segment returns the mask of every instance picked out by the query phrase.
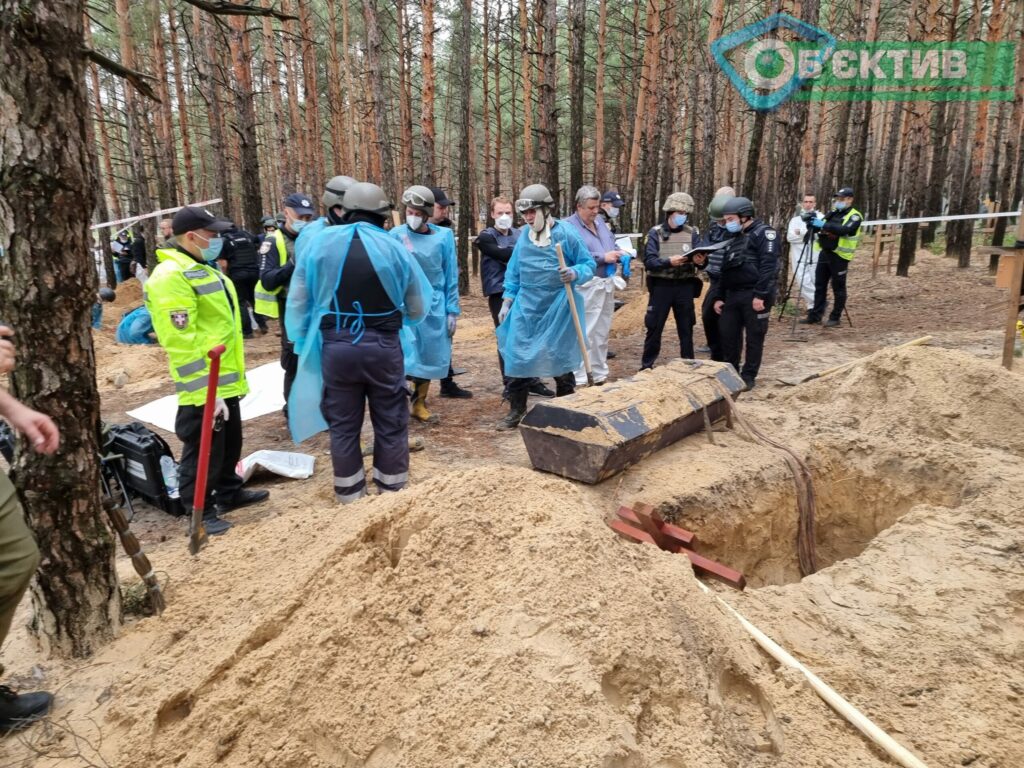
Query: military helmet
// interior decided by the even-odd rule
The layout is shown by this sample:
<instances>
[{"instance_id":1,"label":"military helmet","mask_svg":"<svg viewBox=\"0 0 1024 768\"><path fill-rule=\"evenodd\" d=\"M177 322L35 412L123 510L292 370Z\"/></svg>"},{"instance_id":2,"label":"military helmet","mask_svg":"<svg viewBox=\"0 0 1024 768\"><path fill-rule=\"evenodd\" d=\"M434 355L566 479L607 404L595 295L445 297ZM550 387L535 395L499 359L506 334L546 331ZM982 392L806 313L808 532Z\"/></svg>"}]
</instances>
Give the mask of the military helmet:
<instances>
[{"instance_id":1,"label":"military helmet","mask_svg":"<svg viewBox=\"0 0 1024 768\"><path fill-rule=\"evenodd\" d=\"M663 205L662 210L664 212L681 211L689 213L693 211L694 207L694 200L690 194L682 192L675 192L668 196Z\"/></svg>"},{"instance_id":2,"label":"military helmet","mask_svg":"<svg viewBox=\"0 0 1024 768\"><path fill-rule=\"evenodd\" d=\"M382 188L375 184L367 182L356 182L349 187L344 196L342 206L347 211L362 211L380 214L386 213L393 207Z\"/></svg>"},{"instance_id":3,"label":"military helmet","mask_svg":"<svg viewBox=\"0 0 1024 768\"><path fill-rule=\"evenodd\" d=\"M521 193L515 204L516 210L522 213L526 211L541 207L548 208L554 206L555 202L550 193L547 187L542 184L531 184L524 188Z\"/></svg>"},{"instance_id":4,"label":"military helmet","mask_svg":"<svg viewBox=\"0 0 1024 768\"><path fill-rule=\"evenodd\" d=\"M325 209L329 210L334 207L342 205L345 192L355 183L355 179L349 176L343 175L332 177L327 183L324 192L321 198L321 202Z\"/></svg>"},{"instance_id":5,"label":"military helmet","mask_svg":"<svg viewBox=\"0 0 1024 768\"><path fill-rule=\"evenodd\" d=\"M736 195L736 192L734 188L730 186L724 186L715 191L714 197L725 196L732 197Z\"/></svg>"},{"instance_id":6,"label":"military helmet","mask_svg":"<svg viewBox=\"0 0 1024 768\"><path fill-rule=\"evenodd\" d=\"M263 228L272 227L278 228L278 223L277 219L273 216L267 216L261 218L261 224Z\"/></svg>"},{"instance_id":7,"label":"military helmet","mask_svg":"<svg viewBox=\"0 0 1024 768\"><path fill-rule=\"evenodd\" d=\"M98 291L99 298L104 302L113 302L116 298L116 292L112 288L108 287L101 287Z\"/></svg>"},{"instance_id":8,"label":"military helmet","mask_svg":"<svg viewBox=\"0 0 1024 768\"><path fill-rule=\"evenodd\" d=\"M430 188L422 185L413 185L405 190L402 195L401 201L404 206L415 209L427 215L432 215L435 202L435 196Z\"/></svg>"},{"instance_id":9,"label":"military helmet","mask_svg":"<svg viewBox=\"0 0 1024 768\"><path fill-rule=\"evenodd\" d=\"M709 205L708 210L709 218L716 221L722 219L724 215L723 209L725 205L734 196L731 194L719 194L714 197Z\"/></svg>"},{"instance_id":10,"label":"military helmet","mask_svg":"<svg viewBox=\"0 0 1024 768\"><path fill-rule=\"evenodd\" d=\"M735 215L747 217L754 217L755 213L753 203L746 197L737 196L732 198L722 207L722 215Z\"/></svg>"}]
</instances>

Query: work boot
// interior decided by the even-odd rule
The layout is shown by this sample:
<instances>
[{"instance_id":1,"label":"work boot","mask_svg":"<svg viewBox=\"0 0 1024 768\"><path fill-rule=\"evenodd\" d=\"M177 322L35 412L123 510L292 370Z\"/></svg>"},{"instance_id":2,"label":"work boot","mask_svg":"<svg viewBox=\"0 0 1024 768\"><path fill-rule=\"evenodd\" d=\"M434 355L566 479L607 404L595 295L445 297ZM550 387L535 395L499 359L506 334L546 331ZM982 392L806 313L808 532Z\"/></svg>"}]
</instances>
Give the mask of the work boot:
<instances>
[{"instance_id":1,"label":"work boot","mask_svg":"<svg viewBox=\"0 0 1024 768\"><path fill-rule=\"evenodd\" d=\"M430 384L429 380L414 382L414 388L413 392L411 414L414 418L423 423L428 423L437 421L437 417L431 414L426 406L426 400Z\"/></svg>"},{"instance_id":2,"label":"work boot","mask_svg":"<svg viewBox=\"0 0 1024 768\"><path fill-rule=\"evenodd\" d=\"M46 716L50 710L53 700L53 694L43 691L19 694L7 686L0 686L0 734L5 734L24 728Z\"/></svg>"},{"instance_id":3,"label":"work boot","mask_svg":"<svg viewBox=\"0 0 1024 768\"><path fill-rule=\"evenodd\" d=\"M808 316L799 320L799 324L806 325L820 324L821 318L816 318L809 315Z\"/></svg>"},{"instance_id":4,"label":"work boot","mask_svg":"<svg viewBox=\"0 0 1024 768\"><path fill-rule=\"evenodd\" d=\"M606 359L614 359L617 357L617 353L611 350L609 350L606 355Z\"/></svg>"},{"instance_id":5,"label":"work boot","mask_svg":"<svg viewBox=\"0 0 1024 768\"><path fill-rule=\"evenodd\" d=\"M543 382L538 379L531 384L528 389L529 394L544 398L554 398L556 393L546 386Z\"/></svg>"},{"instance_id":6,"label":"work boot","mask_svg":"<svg viewBox=\"0 0 1024 768\"><path fill-rule=\"evenodd\" d=\"M520 389L510 393L510 410L506 417L499 422L496 428L499 431L505 431L516 429L526 414L529 390Z\"/></svg>"},{"instance_id":7,"label":"work boot","mask_svg":"<svg viewBox=\"0 0 1024 768\"><path fill-rule=\"evenodd\" d=\"M836 327L841 325L841 321L839 319L831 318L824 323L825 327Z\"/></svg>"},{"instance_id":8,"label":"work boot","mask_svg":"<svg viewBox=\"0 0 1024 768\"><path fill-rule=\"evenodd\" d=\"M451 378L441 379L440 394L441 397L457 399L469 399L473 397L473 393L470 391L461 387Z\"/></svg>"},{"instance_id":9,"label":"work boot","mask_svg":"<svg viewBox=\"0 0 1024 768\"><path fill-rule=\"evenodd\" d=\"M575 379L574 374L571 373L555 378L556 388L555 397L561 397L574 394L575 390Z\"/></svg>"},{"instance_id":10,"label":"work boot","mask_svg":"<svg viewBox=\"0 0 1024 768\"><path fill-rule=\"evenodd\" d=\"M748 376L742 376L745 385L743 391L749 391L755 388L756 384L754 377Z\"/></svg>"},{"instance_id":11,"label":"work boot","mask_svg":"<svg viewBox=\"0 0 1024 768\"><path fill-rule=\"evenodd\" d=\"M266 500L269 496L269 490L240 489L232 498L223 500L218 500L216 504L216 510L217 514L224 514L237 509Z\"/></svg>"},{"instance_id":12,"label":"work boot","mask_svg":"<svg viewBox=\"0 0 1024 768\"><path fill-rule=\"evenodd\" d=\"M207 534L212 536L226 533L233 525L229 521L221 519L216 512L206 512L203 517L203 525Z\"/></svg>"}]
</instances>

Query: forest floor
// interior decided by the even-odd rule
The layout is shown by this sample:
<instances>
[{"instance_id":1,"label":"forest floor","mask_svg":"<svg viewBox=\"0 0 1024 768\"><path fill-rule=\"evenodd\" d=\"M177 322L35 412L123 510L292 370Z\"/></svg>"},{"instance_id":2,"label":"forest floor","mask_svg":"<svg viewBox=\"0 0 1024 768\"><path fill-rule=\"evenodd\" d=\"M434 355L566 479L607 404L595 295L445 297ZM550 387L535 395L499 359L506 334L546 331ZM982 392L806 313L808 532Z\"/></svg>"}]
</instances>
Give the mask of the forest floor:
<instances>
[{"instance_id":1,"label":"forest floor","mask_svg":"<svg viewBox=\"0 0 1024 768\"><path fill-rule=\"evenodd\" d=\"M743 594L712 584L715 591L931 766L1017 767L1024 764L1024 451L1024 376L999 368L1006 296L981 264L964 270L923 249L909 278L870 274L870 254L862 253L851 269L849 309L854 325L797 331L805 343L788 342L792 320L772 321L757 388L738 399L742 414L808 459L818 500L818 573L801 579L795 562L795 494L784 460L733 432L691 436L595 487L532 471L520 435L493 431L504 412L492 323L475 278L455 338L454 362L473 400L429 399L440 422L410 428L427 446L413 455L409 490L336 507L326 435L295 448L278 413L245 422L245 453L266 447L314 454L316 474L304 482L258 475L252 485L271 489L270 502L229 515L236 526L193 559L186 552L187 523L140 504L132 528L166 585L168 608L162 617L129 617L117 640L86 661L49 660L25 630L31 609L23 603L3 658L16 685L57 691L52 721L0 742L0 766L275 766L311 768L491 768L682 768L686 766L884 766L892 763L814 695L798 676L772 662L712 600L697 589L686 559L617 539L602 523L623 503L643 500L697 533L705 553L745 572L749 585ZM127 286L95 335L104 420L126 422L126 411L172 391L162 350L113 343L119 313L138 304L138 287ZM613 323L611 378L635 374L643 341L644 294L634 280ZM277 359L279 339L272 334L246 343L250 367ZM808 374L868 355L868 360L836 375L790 388L778 379ZM934 337L930 347L877 351L924 335ZM138 581L122 554L118 568L126 584ZM671 319L663 342L663 361L674 349Z\"/></svg>"}]
</instances>

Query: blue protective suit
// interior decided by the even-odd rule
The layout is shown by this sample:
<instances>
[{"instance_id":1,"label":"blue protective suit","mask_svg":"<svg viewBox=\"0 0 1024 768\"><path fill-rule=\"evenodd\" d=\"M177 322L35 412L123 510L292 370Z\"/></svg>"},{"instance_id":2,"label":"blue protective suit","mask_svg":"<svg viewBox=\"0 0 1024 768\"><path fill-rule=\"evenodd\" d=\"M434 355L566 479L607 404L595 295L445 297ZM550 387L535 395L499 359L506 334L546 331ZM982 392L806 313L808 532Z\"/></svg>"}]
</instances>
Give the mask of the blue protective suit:
<instances>
[{"instance_id":1,"label":"blue protective suit","mask_svg":"<svg viewBox=\"0 0 1024 768\"><path fill-rule=\"evenodd\" d=\"M555 244L561 242L566 265L573 268L578 275L572 286L579 321L585 329L583 300L576 287L587 282L593 277L596 264L580 237L571 226L555 220L551 230L551 245L541 248L531 242L528 227L524 227L513 252L505 275L504 298L514 299L505 321L496 330L499 350L504 360L506 376L517 378L561 376L582 366L583 361L564 286L560 279Z\"/></svg>"},{"instance_id":2,"label":"blue protective suit","mask_svg":"<svg viewBox=\"0 0 1024 768\"><path fill-rule=\"evenodd\" d=\"M364 322L358 308L337 308L335 299L352 236L357 233L391 302L402 312L404 325L415 325L423 319L433 300L431 285L416 262L382 229L371 224L361 223L333 226L323 229L297 262L290 284L286 307L285 322L299 359L297 373L289 398L288 417L292 438L297 444L328 427L320 408L323 392L321 319L332 312L340 317L340 324L358 334Z\"/></svg>"},{"instance_id":3,"label":"blue protective suit","mask_svg":"<svg viewBox=\"0 0 1024 768\"><path fill-rule=\"evenodd\" d=\"M148 336L155 331L149 311L144 305L124 314L118 325L115 338L118 343L129 344L156 344L157 340Z\"/></svg>"},{"instance_id":4,"label":"blue protective suit","mask_svg":"<svg viewBox=\"0 0 1024 768\"><path fill-rule=\"evenodd\" d=\"M294 246L295 261L298 263L318 233L324 231L330 224L326 216L321 216L305 225L299 233Z\"/></svg>"},{"instance_id":5,"label":"blue protective suit","mask_svg":"<svg viewBox=\"0 0 1024 768\"><path fill-rule=\"evenodd\" d=\"M390 235L418 263L433 289L433 300L426 319L414 328L402 328L401 339L407 376L424 379L441 379L448 376L452 349L452 340L447 331L447 315L461 314L458 292L458 272L456 260L454 234L450 229L428 224L429 234L417 234L404 224L391 230Z\"/></svg>"}]
</instances>

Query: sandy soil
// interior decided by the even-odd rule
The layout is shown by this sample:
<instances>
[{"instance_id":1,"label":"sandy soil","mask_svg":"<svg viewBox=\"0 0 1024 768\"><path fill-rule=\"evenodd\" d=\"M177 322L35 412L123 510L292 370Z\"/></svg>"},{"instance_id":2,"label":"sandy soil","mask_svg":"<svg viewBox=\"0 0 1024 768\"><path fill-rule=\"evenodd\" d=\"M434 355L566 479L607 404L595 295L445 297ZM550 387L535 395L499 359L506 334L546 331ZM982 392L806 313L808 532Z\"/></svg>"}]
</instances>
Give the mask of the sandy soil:
<instances>
[{"instance_id":1,"label":"sandy soil","mask_svg":"<svg viewBox=\"0 0 1024 768\"><path fill-rule=\"evenodd\" d=\"M129 620L117 641L86 662L41 659L26 631L24 605L3 657L16 683L58 690L53 723L0 742L0 765L432 767L467 766L678 768L685 766L879 766L892 764L817 698L796 674L778 667L695 585L685 558L619 540L602 523L620 504L642 499L697 533L701 551L744 571L750 586L742 595L715 584L714 589L930 765L1024 766L1024 478L1024 378L998 368L1004 297L982 267L959 271L947 260L922 251L912 278L871 277L865 255L851 271L851 328L800 330L807 343L788 343L789 319L773 323L757 389L740 397L741 412L806 457L816 480L818 573L801 579L796 562L794 485L782 458L732 431L692 436L595 487L532 472L520 436L492 431L503 410L490 318L482 297L468 297L455 346L455 365L469 370L459 381L477 394L473 401L429 400L441 421L412 429L428 446L413 456L409 491L335 507L324 435L299 448L317 456L317 473L310 481L253 480L273 490L270 503L232 514L236 527L193 560L185 552L185 523L142 506L132 526L168 586L165 616ZM171 391L159 350L117 347L110 339L128 295L109 308L96 342L105 419L122 422L125 410ZM634 374L642 344L644 294L634 285L616 319L612 377ZM813 372L928 333L935 346L880 353L843 373L791 389L776 379ZM293 448L278 414L246 423L246 448ZM247 346L252 366L275 359L279 339L269 334ZM127 583L136 580L123 557L118 567Z\"/></svg>"}]
</instances>

